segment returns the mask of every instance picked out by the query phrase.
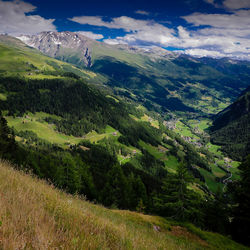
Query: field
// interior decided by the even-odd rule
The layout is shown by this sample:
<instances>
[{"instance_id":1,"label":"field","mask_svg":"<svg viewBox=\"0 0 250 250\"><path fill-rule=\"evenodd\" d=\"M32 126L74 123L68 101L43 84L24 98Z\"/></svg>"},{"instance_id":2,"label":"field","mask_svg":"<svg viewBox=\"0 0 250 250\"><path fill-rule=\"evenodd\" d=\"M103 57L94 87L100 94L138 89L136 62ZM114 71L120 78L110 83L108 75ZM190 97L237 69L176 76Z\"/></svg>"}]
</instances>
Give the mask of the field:
<instances>
[{"instance_id":1,"label":"field","mask_svg":"<svg viewBox=\"0 0 250 250\"><path fill-rule=\"evenodd\" d=\"M183 122L179 121L176 123L176 127L175 132L176 132L181 135L184 136L192 137L192 139L199 139L199 137L192 133L192 132L189 127L184 124Z\"/></svg>"},{"instance_id":2,"label":"field","mask_svg":"<svg viewBox=\"0 0 250 250\"><path fill-rule=\"evenodd\" d=\"M176 157L172 155L168 155L165 153L169 150L165 147L155 147L142 141L140 141L140 146L141 146L147 150L147 151L158 159L159 159L164 162L166 169L171 172L176 172L177 167L179 163Z\"/></svg>"},{"instance_id":3,"label":"field","mask_svg":"<svg viewBox=\"0 0 250 250\"><path fill-rule=\"evenodd\" d=\"M130 117L137 121L149 122L151 126L156 128L159 129L159 121L154 119L153 119L147 115L145 113L140 119L136 117L135 116L130 114Z\"/></svg>"},{"instance_id":4,"label":"field","mask_svg":"<svg viewBox=\"0 0 250 250\"><path fill-rule=\"evenodd\" d=\"M230 160L229 164L224 158L224 153L220 150L222 146L215 145L209 142L205 146L207 150L213 154L215 158L216 163L210 163L211 168L212 170L212 174L207 171L203 169L199 168L200 173L204 176L207 185L212 192L215 192L223 187L223 184L216 182L215 177L223 178L227 173L217 166L219 165L228 170L232 173L231 180L235 180L239 179L239 169L238 171L239 162L234 161ZM211 120L207 119L198 119L194 120L190 119L192 120L185 121L185 123L180 120L176 123L176 128L174 131L180 135L190 137L190 141L194 141L200 138L207 137L206 130L211 124ZM232 167L227 168L228 164Z\"/></svg>"},{"instance_id":5,"label":"field","mask_svg":"<svg viewBox=\"0 0 250 250\"><path fill-rule=\"evenodd\" d=\"M204 177L207 185L212 192L216 193L217 191L222 189L224 185L221 183L215 181L215 176L209 172L201 168L199 170L200 172Z\"/></svg>"},{"instance_id":6,"label":"field","mask_svg":"<svg viewBox=\"0 0 250 250\"><path fill-rule=\"evenodd\" d=\"M38 137L47 141L53 144L57 144L63 147L72 144L77 144L83 140L88 140L92 143L97 142L103 138L112 136L115 131L117 137L121 134L111 127L107 126L104 134L99 134L94 131L90 132L82 137L76 137L67 135L60 133L55 130L55 125L47 123L41 119L47 117L53 116L51 117L59 119L61 118L40 112L34 113L36 114L29 113L23 117L15 117L17 118L10 117L6 117L9 126L12 127L19 132L20 131L32 131L37 134Z\"/></svg>"},{"instance_id":7,"label":"field","mask_svg":"<svg viewBox=\"0 0 250 250\"><path fill-rule=\"evenodd\" d=\"M26 174L15 170L6 162L0 162L0 204L1 208L0 213L0 248L3 249L151 249L245 249L244 247L221 235L203 231L190 224L184 225L169 221L160 217L122 210L111 210L85 201L84 198L68 195L44 182Z\"/></svg>"},{"instance_id":8,"label":"field","mask_svg":"<svg viewBox=\"0 0 250 250\"><path fill-rule=\"evenodd\" d=\"M212 167L212 171L215 176L220 178L226 175L226 172L224 171L215 164L214 164L210 167Z\"/></svg>"},{"instance_id":9,"label":"field","mask_svg":"<svg viewBox=\"0 0 250 250\"><path fill-rule=\"evenodd\" d=\"M141 117L141 121L145 121L150 123L152 127L154 127L158 129L159 129L159 121L157 120L152 119L152 118L145 114L143 115L145 116Z\"/></svg>"}]
</instances>

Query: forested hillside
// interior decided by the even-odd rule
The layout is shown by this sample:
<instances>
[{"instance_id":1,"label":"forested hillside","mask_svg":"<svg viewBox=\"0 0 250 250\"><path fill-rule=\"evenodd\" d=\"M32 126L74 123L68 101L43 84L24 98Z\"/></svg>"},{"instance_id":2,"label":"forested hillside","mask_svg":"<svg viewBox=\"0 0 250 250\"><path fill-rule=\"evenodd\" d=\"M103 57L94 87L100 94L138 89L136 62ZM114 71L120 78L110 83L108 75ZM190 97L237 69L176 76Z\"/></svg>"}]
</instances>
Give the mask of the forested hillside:
<instances>
[{"instance_id":1,"label":"forested hillside","mask_svg":"<svg viewBox=\"0 0 250 250\"><path fill-rule=\"evenodd\" d=\"M100 74L106 79L101 81L111 88L116 94L137 101L149 109L159 112L173 111L178 113L181 112L183 116L194 116L216 114L231 103L240 93L244 89L249 85L250 64L248 62L226 59L198 58L171 52L159 47L145 48L141 48L125 45L110 45L90 39L78 33L70 32L43 32L37 35L22 37L20 38L29 45L43 52L48 55L64 61L69 62L83 69L93 70L96 74ZM86 51L85 55L82 54Z\"/></svg>"},{"instance_id":2,"label":"forested hillside","mask_svg":"<svg viewBox=\"0 0 250 250\"><path fill-rule=\"evenodd\" d=\"M235 159L241 160L245 158L250 152L250 90L248 87L244 92L234 103L217 115L213 123L211 130L211 135L212 141L216 144L222 145L222 150Z\"/></svg>"}]
</instances>

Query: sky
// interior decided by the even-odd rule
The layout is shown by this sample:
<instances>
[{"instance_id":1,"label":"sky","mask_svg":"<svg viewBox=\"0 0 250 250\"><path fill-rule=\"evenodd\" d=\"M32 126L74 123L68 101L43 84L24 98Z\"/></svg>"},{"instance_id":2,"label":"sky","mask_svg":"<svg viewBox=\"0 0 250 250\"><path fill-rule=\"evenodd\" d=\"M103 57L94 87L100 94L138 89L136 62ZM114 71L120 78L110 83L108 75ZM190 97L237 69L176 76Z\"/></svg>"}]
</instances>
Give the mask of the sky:
<instances>
[{"instance_id":1,"label":"sky","mask_svg":"<svg viewBox=\"0 0 250 250\"><path fill-rule=\"evenodd\" d=\"M27 0L23 1L17 0L0 0L0 33L6 33L13 36L17 36L21 34L36 34L43 31L67 31L80 32L86 36L110 44L127 44L135 46L159 46L171 50L195 56L229 57L246 60L250 60L250 0L153 0L149 1L145 0L110 0L105 1L95 0Z\"/></svg>"}]
</instances>

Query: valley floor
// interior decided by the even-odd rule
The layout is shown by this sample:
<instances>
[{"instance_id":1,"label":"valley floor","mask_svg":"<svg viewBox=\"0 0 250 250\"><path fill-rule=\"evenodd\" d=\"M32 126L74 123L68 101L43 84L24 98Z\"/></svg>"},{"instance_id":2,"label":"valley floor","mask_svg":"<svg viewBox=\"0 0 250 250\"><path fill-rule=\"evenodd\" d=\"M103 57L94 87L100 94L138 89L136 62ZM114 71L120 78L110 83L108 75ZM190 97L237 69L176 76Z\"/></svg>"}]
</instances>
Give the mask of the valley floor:
<instances>
[{"instance_id":1,"label":"valley floor","mask_svg":"<svg viewBox=\"0 0 250 250\"><path fill-rule=\"evenodd\" d=\"M9 163L0 161L0 249L208 249L244 249L244 247L219 234L211 233L203 231L191 225L180 226L176 223L168 221L160 217L146 215L134 212L122 210L113 210L107 209L99 205L95 205L86 201L80 197L68 195L52 186L34 177L13 169Z\"/></svg>"}]
</instances>

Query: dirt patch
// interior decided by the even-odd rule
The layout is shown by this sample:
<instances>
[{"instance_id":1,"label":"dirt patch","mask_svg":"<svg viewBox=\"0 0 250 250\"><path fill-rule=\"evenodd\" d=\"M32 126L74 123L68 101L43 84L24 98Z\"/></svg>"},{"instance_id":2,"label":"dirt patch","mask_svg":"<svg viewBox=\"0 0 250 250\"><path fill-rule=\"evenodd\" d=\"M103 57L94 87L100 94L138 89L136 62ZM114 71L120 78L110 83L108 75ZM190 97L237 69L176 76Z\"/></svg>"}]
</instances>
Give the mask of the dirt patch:
<instances>
[{"instance_id":1,"label":"dirt patch","mask_svg":"<svg viewBox=\"0 0 250 250\"><path fill-rule=\"evenodd\" d=\"M171 229L170 234L171 234L178 237L182 237L192 241L198 242L201 245L205 247L207 247L209 246L207 242L201 239L201 238L194 234L190 232L185 228L180 226L172 226Z\"/></svg>"}]
</instances>

